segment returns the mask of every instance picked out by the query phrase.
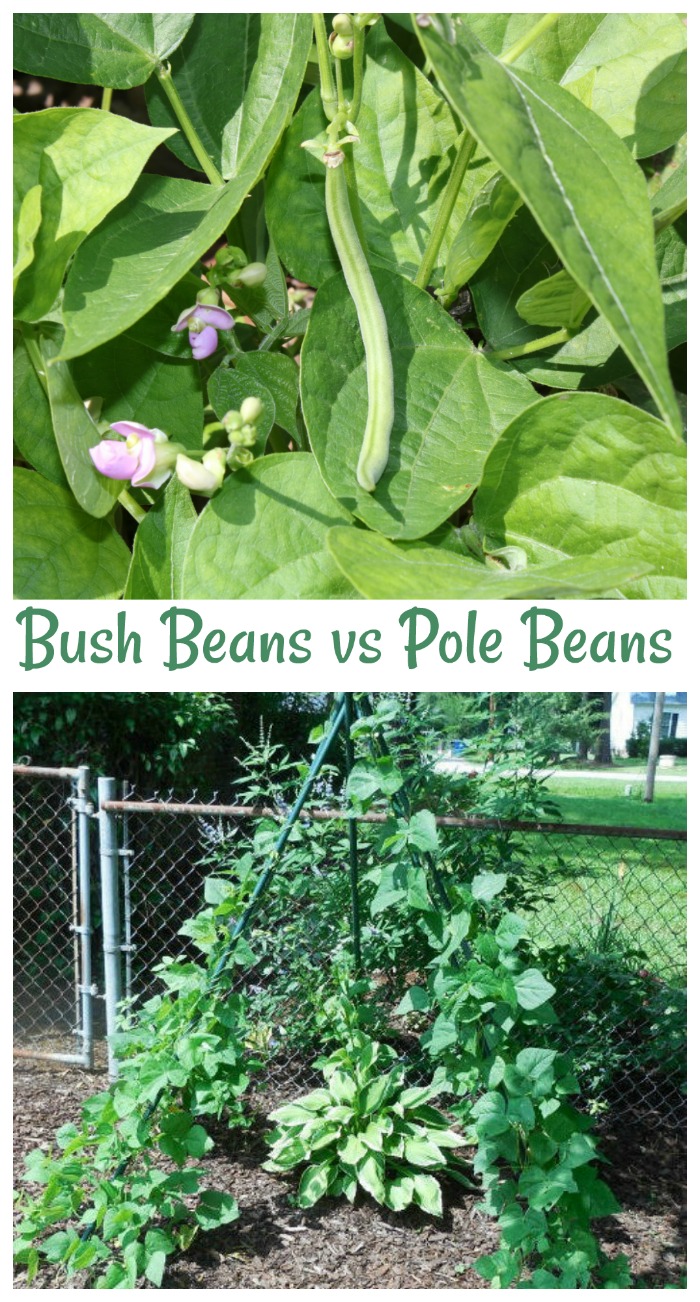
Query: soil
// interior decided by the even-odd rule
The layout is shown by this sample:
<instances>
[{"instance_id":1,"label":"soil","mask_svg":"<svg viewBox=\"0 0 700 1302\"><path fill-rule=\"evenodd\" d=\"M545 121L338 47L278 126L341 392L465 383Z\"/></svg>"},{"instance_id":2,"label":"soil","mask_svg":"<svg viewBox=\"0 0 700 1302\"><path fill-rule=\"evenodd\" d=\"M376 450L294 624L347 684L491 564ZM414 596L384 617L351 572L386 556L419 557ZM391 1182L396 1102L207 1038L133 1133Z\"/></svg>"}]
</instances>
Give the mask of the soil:
<instances>
[{"instance_id":1,"label":"soil","mask_svg":"<svg viewBox=\"0 0 700 1302\"><path fill-rule=\"evenodd\" d=\"M235 1193L241 1213L238 1221L197 1239L186 1255L174 1259L164 1278L162 1288L202 1289L343 1288L484 1288L484 1283L466 1263L498 1246L494 1224L476 1209L477 1198L463 1190L445 1189L445 1213L439 1222L414 1208L398 1216L367 1200L352 1207L344 1201L325 1199L307 1212L290 1207L288 1198L296 1182L263 1172L265 1113L281 1101L278 1091L256 1100L257 1120L246 1133L207 1124L217 1144L207 1160L213 1187ZM602 1243L608 1254L627 1253L638 1288L685 1287L685 1137L665 1127L656 1115L610 1123L601 1136L601 1150L611 1164L604 1172L620 1203L622 1212L597 1224ZM105 1085L105 1077L56 1064L18 1060L15 1069L15 1179L21 1174L25 1152L50 1142L56 1126L77 1118L81 1100ZM85 1287L85 1281L66 1281L48 1267L33 1288ZM14 1286L24 1288L23 1271L18 1272Z\"/></svg>"}]
</instances>

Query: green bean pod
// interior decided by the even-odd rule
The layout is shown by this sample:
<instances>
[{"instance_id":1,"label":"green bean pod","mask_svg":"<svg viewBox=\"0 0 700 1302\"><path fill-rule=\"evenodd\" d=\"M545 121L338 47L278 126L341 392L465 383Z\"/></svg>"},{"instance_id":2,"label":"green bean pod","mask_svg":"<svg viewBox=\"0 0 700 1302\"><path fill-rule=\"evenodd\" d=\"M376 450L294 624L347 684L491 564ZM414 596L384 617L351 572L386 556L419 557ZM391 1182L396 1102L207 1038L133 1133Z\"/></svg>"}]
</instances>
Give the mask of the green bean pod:
<instances>
[{"instance_id":1,"label":"green bean pod","mask_svg":"<svg viewBox=\"0 0 700 1302\"><path fill-rule=\"evenodd\" d=\"M385 315L352 217L343 160L336 161L337 155L326 163L326 209L332 236L348 288L356 308L367 364L368 416L356 472L358 482L366 491L373 492L387 464L394 413L393 370Z\"/></svg>"}]
</instances>

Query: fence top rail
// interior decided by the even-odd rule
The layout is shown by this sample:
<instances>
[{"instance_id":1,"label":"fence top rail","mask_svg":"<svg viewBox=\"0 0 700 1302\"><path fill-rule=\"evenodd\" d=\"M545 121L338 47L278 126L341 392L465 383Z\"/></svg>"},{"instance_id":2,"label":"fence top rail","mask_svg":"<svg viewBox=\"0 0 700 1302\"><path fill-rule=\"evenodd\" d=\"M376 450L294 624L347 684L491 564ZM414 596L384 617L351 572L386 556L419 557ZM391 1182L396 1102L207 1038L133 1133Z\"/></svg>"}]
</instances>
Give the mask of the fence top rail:
<instances>
[{"instance_id":1,"label":"fence top rail","mask_svg":"<svg viewBox=\"0 0 700 1302\"><path fill-rule=\"evenodd\" d=\"M604 836L629 839L665 840L686 842L687 832L681 829L654 829L626 826L576 824L557 822L508 820L458 815L435 815L438 826L571 835ZM156 815L222 816L234 819L281 818L283 813L274 807L255 805L234 805L161 801L107 800L101 802L100 809L117 813L146 813ZM301 817L319 821L347 820L349 811L336 808L307 807ZM352 815L356 822L383 823L393 816L383 810L370 810L364 813Z\"/></svg>"},{"instance_id":2,"label":"fence top rail","mask_svg":"<svg viewBox=\"0 0 700 1302\"><path fill-rule=\"evenodd\" d=\"M58 780L69 779L80 776L80 768L64 767L59 768L30 766L32 765L13 764L13 776L20 776L53 778Z\"/></svg>"}]
</instances>

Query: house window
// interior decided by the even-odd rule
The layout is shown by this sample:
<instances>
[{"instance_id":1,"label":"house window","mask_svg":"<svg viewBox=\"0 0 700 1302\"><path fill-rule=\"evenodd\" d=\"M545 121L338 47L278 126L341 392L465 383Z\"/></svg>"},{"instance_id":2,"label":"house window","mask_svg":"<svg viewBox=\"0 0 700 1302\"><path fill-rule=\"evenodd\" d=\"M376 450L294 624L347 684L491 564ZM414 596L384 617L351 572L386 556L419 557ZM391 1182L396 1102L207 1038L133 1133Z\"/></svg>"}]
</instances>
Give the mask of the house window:
<instances>
[{"instance_id":1,"label":"house window","mask_svg":"<svg viewBox=\"0 0 700 1302\"><path fill-rule=\"evenodd\" d=\"M679 716L678 713L664 712L663 717L661 734L664 739L672 739L676 737Z\"/></svg>"}]
</instances>

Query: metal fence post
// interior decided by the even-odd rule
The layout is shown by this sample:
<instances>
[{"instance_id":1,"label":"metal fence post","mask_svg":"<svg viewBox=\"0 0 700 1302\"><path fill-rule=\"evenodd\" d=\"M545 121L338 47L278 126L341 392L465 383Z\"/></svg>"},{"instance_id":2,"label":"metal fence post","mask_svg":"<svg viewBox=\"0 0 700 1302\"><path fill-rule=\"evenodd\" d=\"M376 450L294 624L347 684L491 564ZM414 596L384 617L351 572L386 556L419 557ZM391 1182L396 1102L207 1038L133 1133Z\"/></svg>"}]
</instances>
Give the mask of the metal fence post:
<instances>
[{"instance_id":1,"label":"metal fence post","mask_svg":"<svg viewBox=\"0 0 700 1302\"><path fill-rule=\"evenodd\" d=\"M105 988L106 1025L108 1041L108 1068L110 1080L116 1079L118 1072L118 1064L113 1051L112 1038L117 1029L117 1012L122 993L121 964L122 945L121 940L119 896L119 856L116 815L103 807L106 802L116 799L116 779L99 777L98 782L98 815L100 846L100 876Z\"/></svg>"},{"instance_id":2,"label":"metal fence post","mask_svg":"<svg viewBox=\"0 0 700 1302\"><path fill-rule=\"evenodd\" d=\"M90 800L90 770L88 766L80 766L76 783L76 802L78 853L78 889L79 917L77 929L80 940L80 985L82 1056L83 1065L89 1069L93 1069L94 1061L93 999L95 992L92 981L92 956L91 952L92 932L91 897L90 815L92 811Z\"/></svg>"},{"instance_id":3,"label":"metal fence post","mask_svg":"<svg viewBox=\"0 0 700 1302\"><path fill-rule=\"evenodd\" d=\"M129 814L125 810L121 815L121 828L122 832L120 856L122 864L122 887L124 918L124 941L123 945L124 959L124 999L130 1001L133 996L133 955L135 947L133 943L132 909L131 898L131 867L133 855L129 837ZM125 780L122 784L122 800L127 802L131 784Z\"/></svg>"}]
</instances>

